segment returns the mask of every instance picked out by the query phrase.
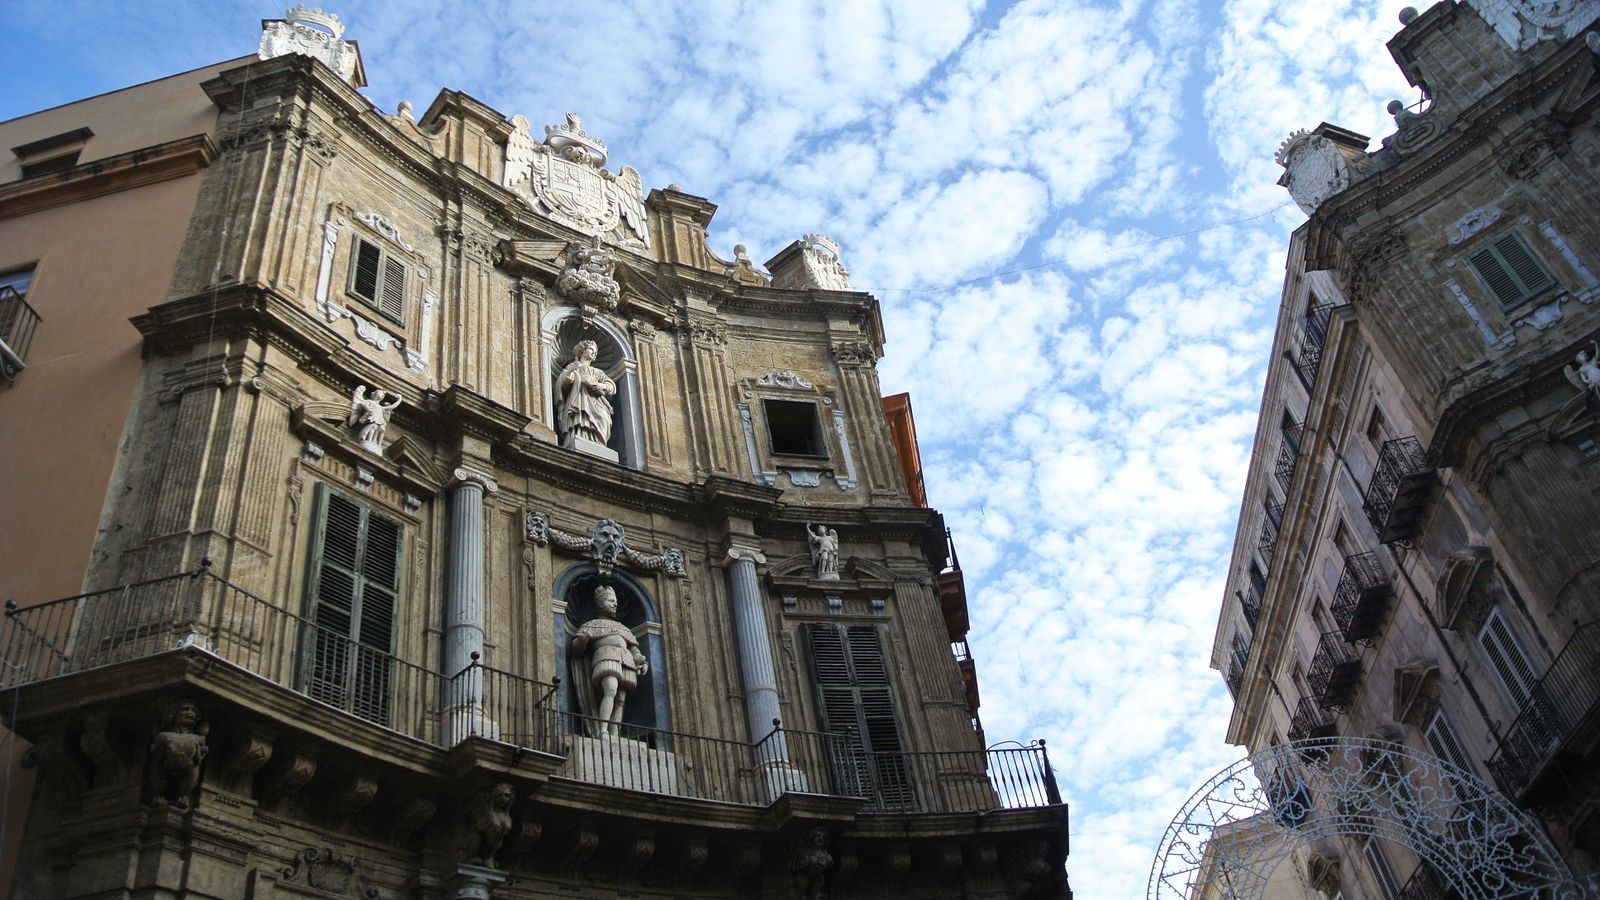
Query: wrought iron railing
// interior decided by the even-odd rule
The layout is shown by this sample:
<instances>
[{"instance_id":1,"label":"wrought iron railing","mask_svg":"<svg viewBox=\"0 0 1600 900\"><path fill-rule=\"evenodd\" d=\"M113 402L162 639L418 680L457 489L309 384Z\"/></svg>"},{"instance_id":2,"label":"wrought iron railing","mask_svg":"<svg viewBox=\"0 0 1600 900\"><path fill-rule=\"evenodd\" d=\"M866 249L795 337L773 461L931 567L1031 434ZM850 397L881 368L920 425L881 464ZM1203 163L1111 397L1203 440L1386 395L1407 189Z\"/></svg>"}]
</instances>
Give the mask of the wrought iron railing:
<instances>
[{"instance_id":1,"label":"wrought iron railing","mask_svg":"<svg viewBox=\"0 0 1600 900\"><path fill-rule=\"evenodd\" d=\"M1281 527L1284 509L1284 504L1276 504L1266 508L1264 517L1258 541L1258 549L1265 564L1270 569L1275 552L1277 540Z\"/></svg>"},{"instance_id":2,"label":"wrought iron railing","mask_svg":"<svg viewBox=\"0 0 1600 900\"><path fill-rule=\"evenodd\" d=\"M1245 652L1235 650L1229 653L1229 663L1225 678L1227 684L1230 690L1234 695L1238 694L1242 686L1245 668L1248 658Z\"/></svg>"},{"instance_id":3,"label":"wrought iron railing","mask_svg":"<svg viewBox=\"0 0 1600 900\"><path fill-rule=\"evenodd\" d=\"M872 752L852 736L775 728L756 743L623 724L608 735L598 721L557 708L559 686L484 666L478 660L449 677L348 638L257 597L202 568L190 573L151 580L26 607L7 602L0 626L0 690L188 648L198 648L255 675L390 730L446 748L472 736L563 758L555 775L630 790L750 805L766 805L786 790L861 797L873 812L951 812L1052 805L1062 802L1043 742L1028 747L956 751Z\"/></svg>"},{"instance_id":4,"label":"wrought iron railing","mask_svg":"<svg viewBox=\"0 0 1600 900\"><path fill-rule=\"evenodd\" d=\"M1341 631L1330 631L1320 637L1308 677L1313 696L1323 709L1342 711L1349 702L1359 681L1361 668L1358 652L1345 639Z\"/></svg>"},{"instance_id":5,"label":"wrought iron railing","mask_svg":"<svg viewBox=\"0 0 1600 900\"><path fill-rule=\"evenodd\" d=\"M27 354L36 329L41 319L37 312L27 303L25 297L14 288L9 286L0 286L0 376L9 381L24 367Z\"/></svg>"},{"instance_id":6,"label":"wrought iron railing","mask_svg":"<svg viewBox=\"0 0 1600 900\"><path fill-rule=\"evenodd\" d=\"M1309 311L1303 319L1295 360L1295 369L1303 385L1309 394L1315 382L1316 376L1320 366L1327 329L1334 304L1322 304Z\"/></svg>"},{"instance_id":7,"label":"wrought iron railing","mask_svg":"<svg viewBox=\"0 0 1600 900\"><path fill-rule=\"evenodd\" d=\"M1334 716L1319 705L1312 696L1301 697L1298 702L1288 730L1288 740L1293 741L1330 738L1338 735Z\"/></svg>"},{"instance_id":8,"label":"wrought iron railing","mask_svg":"<svg viewBox=\"0 0 1600 900\"><path fill-rule=\"evenodd\" d=\"M1380 627L1392 593L1392 583L1377 553L1370 552L1347 556L1330 610L1347 643L1370 643Z\"/></svg>"},{"instance_id":9,"label":"wrought iron railing","mask_svg":"<svg viewBox=\"0 0 1600 900\"><path fill-rule=\"evenodd\" d=\"M1250 627L1254 629L1258 621L1262 602L1261 595L1252 587L1248 587L1236 593L1246 620Z\"/></svg>"},{"instance_id":10,"label":"wrought iron railing","mask_svg":"<svg viewBox=\"0 0 1600 900\"><path fill-rule=\"evenodd\" d=\"M1504 793L1518 799L1530 787L1573 734L1600 715L1600 631L1600 622L1590 622L1576 631L1532 689L1529 698L1505 734L1489 764Z\"/></svg>"},{"instance_id":11,"label":"wrought iron railing","mask_svg":"<svg viewBox=\"0 0 1600 900\"><path fill-rule=\"evenodd\" d=\"M1276 477L1284 491L1288 490L1292 482L1300 451L1300 444L1303 431L1303 424L1295 424L1281 429L1282 441L1279 446L1279 451L1275 471Z\"/></svg>"},{"instance_id":12,"label":"wrought iron railing","mask_svg":"<svg viewBox=\"0 0 1600 900\"><path fill-rule=\"evenodd\" d=\"M1389 440L1381 448L1378 462L1364 495L1363 510L1384 544L1409 538L1414 532L1429 491L1435 479L1435 473L1428 463L1426 451L1417 438L1408 436Z\"/></svg>"},{"instance_id":13,"label":"wrought iron railing","mask_svg":"<svg viewBox=\"0 0 1600 900\"><path fill-rule=\"evenodd\" d=\"M1400 891L1400 900L1457 900L1460 895L1448 886L1431 864L1423 860Z\"/></svg>"}]
</instances>

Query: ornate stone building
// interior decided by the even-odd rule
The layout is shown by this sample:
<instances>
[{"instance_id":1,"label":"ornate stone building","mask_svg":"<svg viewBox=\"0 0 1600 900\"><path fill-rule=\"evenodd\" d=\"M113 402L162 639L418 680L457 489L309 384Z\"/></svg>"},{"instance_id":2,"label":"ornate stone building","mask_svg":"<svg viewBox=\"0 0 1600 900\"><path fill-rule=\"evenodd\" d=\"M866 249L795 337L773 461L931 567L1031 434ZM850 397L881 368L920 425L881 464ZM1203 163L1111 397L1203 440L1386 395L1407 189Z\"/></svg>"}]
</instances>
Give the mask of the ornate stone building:
<instances>
[{"instance_id":1,"label":"ornate stone building","mask_svg":"<svg viewBox=\"0 0 1600 900\"><path fill-rule=\"evenodd\" d=\"M573 115L538 132L460 92L444 90L423 114L382 112L363 96L363 59L334 16L298 7L264 27L259 54L0 124L19 179L0 188L0 270L36 336L1 403L13 462L2 490L48 545L8 541L0 713L30 745L16 775L17 897L1065 897L1066 816L1043 747L984 749L960 573L941 518L924 503L909 399L881 398L875 368L884 342L877 300L852 288L833 240L807 234L758 268L741 246L723 260L706 243L715 204L674 187L651 190Z\"/></svg>"},{"instance_id":2,"label":"ornate stone building","mask_svg":"<svg viewBox=\"0 0 1600 900\"><path fill-rule=\"evenodd\" d=\"M1396 131L1372 148L1365 136L1326 124L1291 136L1279 151L1284 184L1310 219L1293 235L1261 414L1212 660L1235 697L1228 739L1258 752L1294 739L1352 737L1399 742L1486 781L1533 818L1576 874L1600 868L1600 761L1595 750L1600 703L1600 527L1594 514L1600 478L1600 349L1600 259L1597 19L1600 2L1445 1L1422 12L1406 9L1389 51L1424 98L1416 109L1392 102ZM1368 829L1367 835L1291 841L1301 885L1284 896L1447 897L1464 888L1407 842ZM1291 774L1259 773L1270 792L1297 783ZM1305 817L1279 817L1288 835L1309 828Z\"/></svg>"}]
</instances>

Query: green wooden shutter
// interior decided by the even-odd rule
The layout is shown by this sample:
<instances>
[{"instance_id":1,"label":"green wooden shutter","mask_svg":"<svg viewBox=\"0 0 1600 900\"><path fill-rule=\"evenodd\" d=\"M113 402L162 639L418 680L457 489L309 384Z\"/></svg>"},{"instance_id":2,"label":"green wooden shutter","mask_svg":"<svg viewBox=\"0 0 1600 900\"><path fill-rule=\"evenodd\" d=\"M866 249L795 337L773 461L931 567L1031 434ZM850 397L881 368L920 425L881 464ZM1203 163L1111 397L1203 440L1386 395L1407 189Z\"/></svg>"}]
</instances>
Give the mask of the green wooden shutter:
<instances>
[{"instance_id":1,"label":"green wooden shutter","mask_svg":"<svg viewBox=\"0 0 1600 900\"><path fill-rule=\"evenodd\" d=\"M1519 232L1511 231L1469 256L1468 261L1483 283L1493 294L1503 309L1509 309L1534 297L1554 284L1553 277L1533 253Z\"/></svg>"},{"instance_id":2,"label":"green wooden shutter","mask_svg":"<svg viewBox=\"0 0 1600 900\"><path fill-rule=\"evenodd\" d=\"M359 238L355 238L355 255L350 292L370 303L376 304L379 296L379 280L383 253L379 247Z\"/></svg>"},{"instance_id":3,"label":"green wooden shutter","mask_svg":"<svg viewBox=\"0 0 1600 900\"><path fill-rule=\"evenodd\" d=\"M402 529L397 521L372 512L370 508L319 484L309 572L305 674L304 689L311 696L369 720L387 725L396 611L402 567Z\"/></svg>"},{"instance_id":4,"label":"green wooden shutter","mask_svg":"<svg viewBox=\"0 0 1600 900\"><path fill-rule=\"evenodd\" d=\"M381 293L377 299L376 305L380 312L397 323L403 323L405 308L405 283L406 269L403 263L385 256L383 268L383 281Z\"/></svg>"},{"instance_id":5,"label":"green wooden shutter","mask_svg":"<svg viewBox=\"0 0 1600 900\"><path fill-rule=\"evenodd\" d=\"M876 807L891 809L913 808L915 799L901 740L890 681L878 630L870 625L811 624L808 631L819 718L824 731L848 735L850 752L857 755L854 764L836 768L835 777L845 782L841 787L867 795Z\"/></svg>"}]
</instances>

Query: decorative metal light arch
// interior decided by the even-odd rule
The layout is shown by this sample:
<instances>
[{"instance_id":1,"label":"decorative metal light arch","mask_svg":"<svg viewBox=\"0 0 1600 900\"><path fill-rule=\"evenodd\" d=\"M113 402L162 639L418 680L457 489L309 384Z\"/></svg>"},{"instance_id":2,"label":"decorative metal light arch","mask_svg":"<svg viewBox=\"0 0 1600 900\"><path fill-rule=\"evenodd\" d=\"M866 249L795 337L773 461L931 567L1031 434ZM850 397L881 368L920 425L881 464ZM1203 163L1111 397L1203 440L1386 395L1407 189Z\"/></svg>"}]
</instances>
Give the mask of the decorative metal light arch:
<instances>
[{"instance_id":1,"label":"decorative metal light arch","mask_svg":"<svg viewBox=\"0 0 1600 900\"><path fill-rule=\"evenodd\" d=\"M1222 770L1196 791L1168 827L1153 864L1147 892L1147 900L1185 900L1202 897L1255 900L1262 897L1275 870L1298 850L1338 836L1370 837L1407 847L1427 866L1440 886L1453 889L1465 900L1516 898L1563 900L1600 896L1600 880L1576 880L1539 826L1480 778L1443 760L1396 743L1360 738L1302 740L1263 750Z\"/></svg>"}]
</instances>

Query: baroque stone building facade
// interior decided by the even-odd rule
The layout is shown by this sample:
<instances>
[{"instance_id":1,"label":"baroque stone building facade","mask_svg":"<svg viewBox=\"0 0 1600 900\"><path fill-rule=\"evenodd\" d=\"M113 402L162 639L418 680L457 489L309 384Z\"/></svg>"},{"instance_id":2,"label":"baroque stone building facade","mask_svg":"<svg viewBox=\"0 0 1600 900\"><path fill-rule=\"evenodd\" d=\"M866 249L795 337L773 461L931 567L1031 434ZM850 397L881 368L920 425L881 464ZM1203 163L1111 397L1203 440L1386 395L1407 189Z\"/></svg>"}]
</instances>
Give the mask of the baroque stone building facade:
<instances>
[{"instance_id":1,"label":"baroque stone building facade","mask_svg":"<svg viewBox=\"0 0 1600 900\"><path fill-rule=\"evenodd\" d=\"M1595 747L1600 709L1600 537L1594 512L1600 476L1600 348L1600 230L1597 226L1600 87L1596 2L1445 1L1422 12L1406 9L1389 51L1424 99L1418 108L1390 103L1397 130L1370 150L1368 138L1328 124L1291 136L1278 152L1285 186L1310 219L1293 234L1263 403L1212 660L1235 697L1228 739L1259 752L1293 739L1352 737L1398 742L1485 780L1529 815L1577 875L1600 868L1600 764ZM1281 896L1446 897L1467 891L1403 841L1349 835L1314 841L1285 840L1300 879ZM1271 791L1294 783L1292 776L1258 772ZM1307 822L1280 820L1289 838Z\"/></svg>"},{"instance_id":2,"label":"baroque stone building facade","mask_svg":"<svg viewBox=\"0 0 1600 900\"><path fill-rule=\"evenodd\" d=\"M908 398L881 399L875 369L884 341L876 299L852 289L834 241L807 234L758 268L741 246L725 261L706 242L715 205L674 186L652 191L573 115L539 134L462 93L444 90L422 115L382 112L365 98L362 58L334 16L300 7L264 25L259 54L0 124L18 179L0 190L0 269L26 304L36 338L1 401L20 464L4 490L68 551L38 557L12 542L5 571L25 573L3 624L3 716L30 743L17 782L30 793L14 880L16 896L367 897L1041 897L1066 895L1066 813L1042 747L984 749L961 579L941 517L925 505ZM81 425L84 477L65 486L75 519L53 522L51 418ZM102 365L82 422L75 421L74 341ZM112 218L116 240L73 238L97 216ZM122 264L138 271L122 291L92 277Z\"/></svg>"}]
</instances>

